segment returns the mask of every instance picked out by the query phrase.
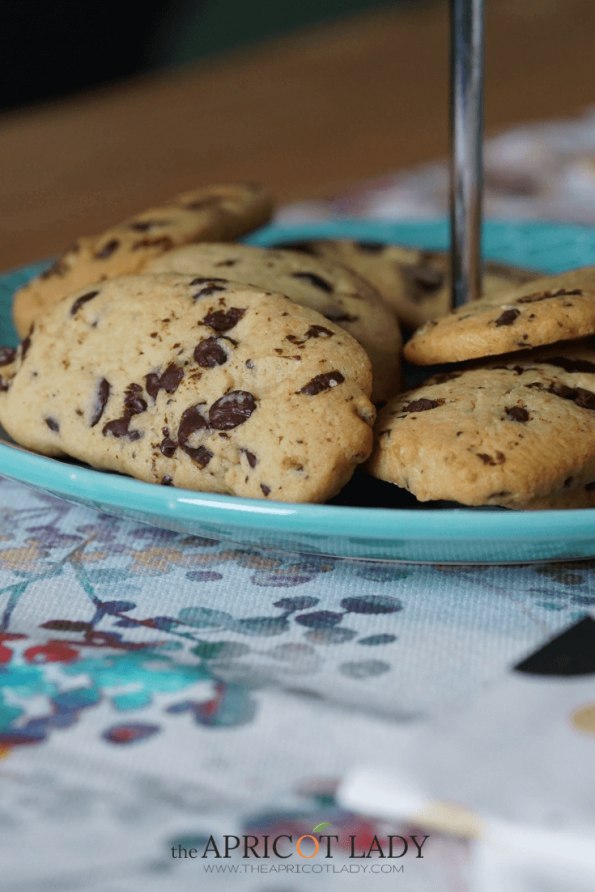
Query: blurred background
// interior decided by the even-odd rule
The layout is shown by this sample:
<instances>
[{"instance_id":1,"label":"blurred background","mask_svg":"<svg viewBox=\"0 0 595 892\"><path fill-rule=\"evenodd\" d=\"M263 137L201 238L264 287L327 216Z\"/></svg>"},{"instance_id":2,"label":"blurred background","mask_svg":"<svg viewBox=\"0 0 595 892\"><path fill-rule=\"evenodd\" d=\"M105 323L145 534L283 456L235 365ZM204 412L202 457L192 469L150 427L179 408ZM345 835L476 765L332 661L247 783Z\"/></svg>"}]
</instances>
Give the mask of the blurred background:
<instances>
[{"instance_id":1,"label":"blurred background","mask_svg":"<svg viewBox=\"0 0 595 892\"><path fill-rule=\"evenodd\" d=\"M0 0L0 269L54 254L81 234L97 232L143 208L159 204L178 192L216 182L252 180L268 185L280 205L306 201L308 214L329 213L315 202L335 197L330 213L428 217L444 211L447 186L444 160L448 152L448 0L302 0L294 5L271 0L146 0L142 5L119 2L85 3L78 0ZM590 111L595 105L594 0L486 0L486 97L487 173L489 213L595 222L595 120ZM539 137L516 131L537 122L583 121ZM493 139L503 132L513 135L492 152ZM369 203L370 187L380 196L379 204Z\"/></svg>"}]
</instances>

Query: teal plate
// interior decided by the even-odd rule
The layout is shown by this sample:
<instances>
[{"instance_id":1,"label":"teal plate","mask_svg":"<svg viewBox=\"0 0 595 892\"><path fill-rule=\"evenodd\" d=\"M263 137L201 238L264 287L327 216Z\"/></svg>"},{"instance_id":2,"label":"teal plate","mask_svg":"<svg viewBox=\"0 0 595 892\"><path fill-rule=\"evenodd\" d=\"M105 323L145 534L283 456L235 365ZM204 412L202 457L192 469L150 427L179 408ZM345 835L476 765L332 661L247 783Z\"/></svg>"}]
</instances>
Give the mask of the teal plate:
<instances>
[{"instance_id":1,"label":"teal plate","mask_svg":"<svg viewBox=\"0 0 595 892\"><path fill-rule=\"evenodd\" d=\"M0 474L45 492L111 514L177 531L252 546L368 560L453 563L507 563L572 560L595 557L595 509L560 511L517 512L495 509L438 508L409 500L406 507L357 507L339 504L315 505L275 503L161 487L67 461L61 461L33 454L16 446L0 431ZM535 223L486 223L484 234L484 254L488 258L551 273L595 262L595 228ZM449 239L446 221L402 223L340 219L289 227L268 226L246 239L250 244L264 245L318 237L344 237L445 250ZM9 316L13 291L47 265L39 263L0 276L0 344L17 344L17 338ZM360 478L360 493L378 485L369 478ZM389 487L398 506L402 491ZM377 504L387 503L386 489Z\"/></svg>"}]
</instances>

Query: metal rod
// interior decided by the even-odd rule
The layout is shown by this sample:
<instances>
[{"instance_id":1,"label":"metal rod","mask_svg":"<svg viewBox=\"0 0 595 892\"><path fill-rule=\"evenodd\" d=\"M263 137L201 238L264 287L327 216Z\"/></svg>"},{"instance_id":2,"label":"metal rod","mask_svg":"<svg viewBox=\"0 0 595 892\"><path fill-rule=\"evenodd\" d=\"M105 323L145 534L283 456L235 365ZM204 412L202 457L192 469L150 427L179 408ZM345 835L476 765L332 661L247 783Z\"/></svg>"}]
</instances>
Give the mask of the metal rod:
<instances>
[{"instance_id":1,"label":"metal rod","mask_svg":"<svg viewBox=\"0 0 595 892\"><path fill-rule=\"evenodd\" d=\"M450 105L450 188L452 307L458 307L480 296L482 274L481 239L483 175L483 103L485 14L483 0L450 0L451 15Z\"/></svg>"}]
</instances>

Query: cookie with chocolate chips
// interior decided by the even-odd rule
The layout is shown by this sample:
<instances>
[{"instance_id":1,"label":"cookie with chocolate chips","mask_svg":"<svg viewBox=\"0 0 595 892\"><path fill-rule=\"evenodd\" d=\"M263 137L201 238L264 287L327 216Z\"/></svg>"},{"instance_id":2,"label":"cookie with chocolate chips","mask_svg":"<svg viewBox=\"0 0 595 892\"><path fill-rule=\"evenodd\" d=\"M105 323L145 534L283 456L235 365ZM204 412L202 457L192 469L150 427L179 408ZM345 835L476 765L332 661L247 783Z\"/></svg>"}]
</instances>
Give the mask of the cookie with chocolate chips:
<instances>
[{"instance_id":1,"label":"cookie with chocolate chips","mask_svg":"<svg viewBox=\"0 0 595 892\"><path fill-rule=\"evenodd\" d=\"M301 253L338 262L350 267L371 282L395 313L403 327L414 330L428 320L448 313L450 306L450 258L445 252L420 250L377 242L365 241L319 239L281 244L278 247L295 250ZM535 273L487 260L483 282L484 294L490 295L534 278Z\"/></svg>"},{"instance_id":2,"label":"cookie with chocolate chips","mask_svg":"<svg viewBox=\"0 0 595 892\"><path fill-rule=\"evenodd\" d=\"M116 276L140 272L150 260L175 247L195 241L231 240L265 223L271 216L272 202L269 193L260 186L250 184L206 187L179 195L165 205L142 212L99 235L80 238L46 271L16 292L13 307L13 316L16 329L21 337L25 336L36 319L64 296L84 287Z\"/></svg>"},{"instance_id":3,"label":"cookie with chocolate chips","mask_svg":"<svg viewBox=\"0 0 595 892\"><path fill-rule=\"evenodd\" d=\"M188 246L171 251L151 262L146 271L191 273L207 276L224 276L232 280L283 293L297 303L315 310L351 334L365 349L372 363L373 375L372 401L385 401L400 390L400 373L402 341L399 326L390 310L372 285L356 273L339 264L281 249L267 249L243 245L210 243Z\"/></svg>"},{"instance_id":4,"label":"cookie with chocolate chips","mask_svg":"<svg viewBox=\"0 0 595 892\"><path fill-rule=\"evenodd\" d=\"M507 353L583 337L595 332L595 267L585 267L556 276L542 277L503 294L490 296L463 306L445 316L427 323L415 332L404 350L405 357L414 364L429 365L462 361Z\"/></svg>"},{"instance_id":5,"label":"cookie with chocolate chips","mask_svg":"<svg viewBox=\"0 0 595 892\"><path fill-rule=\"evenodd\" d=\"M498 505L516 509L553 507L572 491L577 495L595 480L595 351L582 348L562 349L546 357L526 355L469 369L454 370L431 378L422 386L399 396L380 411L375 430L375 450L366 467L370 474L409 490L420 500L449 500L472 506Z\"/></svg>"},{"instance_id":6,"label":"cookie with chocolate chips","mask_svg":"<svg viewBox=\"0 0 595 892\"><path fill-rule=\"evenodd\" d=\"M336 493L371 452L374 408L368 398L371 390L371 365L363 349L349 334L317 313L279 294L227 282L224 278L166 274L118 277L68 296L40 318L15 355L5 352L0 397L0 422L12 438L24 447L51 456L70 456L96 467L128 474L142 480L191 489L284 501L324 501Z\"/></svg>"}]
</instances>

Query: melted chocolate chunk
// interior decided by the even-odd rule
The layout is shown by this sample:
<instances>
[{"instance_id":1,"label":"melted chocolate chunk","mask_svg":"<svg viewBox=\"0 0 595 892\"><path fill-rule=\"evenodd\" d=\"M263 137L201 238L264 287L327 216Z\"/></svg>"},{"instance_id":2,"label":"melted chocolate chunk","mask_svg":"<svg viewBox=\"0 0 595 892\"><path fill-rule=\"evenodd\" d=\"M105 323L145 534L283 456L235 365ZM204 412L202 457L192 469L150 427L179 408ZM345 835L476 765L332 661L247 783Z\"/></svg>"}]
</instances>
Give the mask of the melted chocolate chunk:
<instances>
[{"instance_id":1,"label":"melted chocolate chunk","mask_svg":"<svg viewBox=\"0 0 595 892\"><path fill-rule=\"evenodd\" d=\"M191 287L198 285L203 285L209 283L226 283L229 281L225 278L213 277L196 277L189 283Z\"/></svg>"},{"instance_id":2,"label":"melted chocolate chunk","mask_svg":"<svg viewBox=\"0 0 595 892\"><path fill-rule=\"evenodd\" d=\"M245 454L249 464L252 469L256 466L258 459L253 453L246 449L239 450Z\"/></svg>"},{"instance_id":3,"label":"melted chocolate chunk","mask_svg":"<svg viewBox=\"0 0 595 892\"><path fill-rule=\"evenodd\" d=\"M223 431L232 429L244 423L257 408L257 402L251 393L239 390L226 394L213 403L209 411L209 421L212 428Z\"/></svg>"},{"instance_id":4,"label":"melted chocolate chunk","mask_svg":"<svg viewBox=\"0 0 595 892\"><path fill-rule=\"evenodd\" d=\"M110 383L104 378L99 381L95 404L92 416L90 422L90 426L93 427L98 423L102 416L109 398L111 389Z\"/></svg>"},{"instance_id":5,"label":"melted chocolate chunk","mask_svg":"<svg viewBox=\"0 0 595 892\"><path fill-rule=\"evenodd\" d=\"M337 307L330 307L322 311L322 315L326 318L336 323L345 322L355 322L360 317L352 315Z\"/></svg>"},{"instance_id":6,"label":"melted chocolate chunk","mask_svg":"<svg viewBox=\"0 0 595 892\"><path fill-rule=\"evenodd\" d=\"M316 395L333 387L344 382L345 378L340 372L335 370L327 373L320 374L309 381L305 386L301 388L299 392L309 395Z\"/></svg>"},{"instance_id":7,"label":"melted chocolate chunk","mask_svg":"<svg viewBox=\"0 0 595 892\"><path fill-rule=\"evenodd\" d=\"M134 221L130 224L129 228L135 231L141 232L145 232L154 227L167 225L171 221L153 220L149 220L147 221Z\"/></svg>"},{"instance_id":8,"label":"melted chocolate chunk","mask_svg":"<svg viewBox=\"0 0 595 892\"><path fill-rule=\"evenodd\" d=\"M312 285L328 293L332 293L334 289L331 284L317 274L309 272L296 272L291 274L294 278L303 280L308 282Z\"/></svg>"},{"instance_id":9,"label":"melted chocolate chunk","mask_svg":"<svg viewBox=\"0 0 595 892\"><path fill-rule=\"evenodd\" d=\"M168 458L173 457L178 445L175 441L166 435L160 445L160 450L163 455Z\"/></svg>"},{"instance_id":10,"label":"melted chocolate chunk","mask_svg":"<svg viewBox=\"0 0 595 892\"><path fill-rule=\"evenodd\" d=\"M21 342L21 359L24 359L29 349L31 342L30 334Z\"/></svg>"},{"instance_id":11,"label":"melted chocolate chunk","mask_svg":"<svg viewBox=\"0 0 595 892\"><path fill-rule=\"evenodd\" d=\"M0 376L0 392L7 392L9 389L9 385L8 381L7 381Z\"/></svg>"},{"instance_id":12,"label":"melted chocolate chunk","mask_svg":"<svg viewBox=\"0 0 595 892\"><path fill-rule=\"evenodd\" d=\"M48 415L44 420L49 429L54 432L59 433L60 427L59 422L54 418Z\"/></svg>"},{"instance_id":13,"label":"melted chocolate chunk","mask_svg":"<svg viewBox=\"0 0 595 892\"><path fill-rule=\"evenodd\" d=\"M96 259L106 259L110 257L118 248L120 244L119 240L113 239L108 242L100 249L95 254Z\"/></svg>"},{"instance_id":14,"label":"melted chocolate chunk","mask_svg":"<svg viewBox=\"0 0 595 892\"><path fill-rule=\"evenodd\" d=\"M194 355L194 359L202 368L214 368L222 365L226 363L228 359L227 354L220 344L218 337L210 337L203 341L195 348Z\"/></svg>"},{"instance_id":15,"label":"melted chocolate chunk","mask_svg":"<svg viewBox=\"0 0 595 892\"><path fill-rule=\"evenodd\" d=\"M13 362L16 356L16 348L10 347L4 346L6 347L0 347L0 366L7 365Z\"/></svg>"},{"instance_id":16,"label":"melted chocolate chunk","mask_svg":"<svg viewBox=\"0 0 595 892\"><path fill-rule=\"evenodd\" d=\"M136 241L132 246L132 250L136 250L144 248L155 247L161 247L165 251L170 250L175 246L173 241L168 235L155 238L146 238Z\"/></svg>"},{"instance_id":17,"label":"melted chocolate chunk","mask_svg":"<svg viewBox=\"0 0 595 892\"><path fill-rule=\"evenodd\" d=\"M554 292L547 292L547 291L535 293L518 299L516 302L520 304L537 302L551 298L563 296L582 295L582 291L577 289L569 291L564 289L560 289Z\"/></svg>"},{"instance_id":18,"label":"melted chocolate chunk","mask_svg":"<svg viewBox=\"0 0 595 892\"><path fill-rule=\"evenodd\" d=\"M181 418L178 430L178 444L189 457L202 469L207 465L213 456L212 452L202 445L196 448L188 445L188 440L192 434L209 428L209 423L200 412L199 407L197 405L187 408Z\"/></svg>"},{"instance_id":19,"label":"melted chocolate chunk","mask_svg":"<svg viewBox=\"0 0 595 892\"><path fill-rule=\"evenodd\" d=\"M401 409L401 412L406 413L411 413L431 410L444 404L445 400L443 399L434 400L425 398L421 398L412 402Z\"/></svg>"},{"instance_id":20,"label":"melted chocolate chunk","mask_svg":"<svg viewBox=\"0 0 595 892\"><path fill-rule=\"evenodd\" d=\"M80 308L83 305L95 297L101 292L96 290L85 294L81 296L75 300L71 307L70 314L72 316L74 316Z\"/></svg>"},{"instance_id":21,"label":"melted chocolate chunk","mask_svg":"<svg viewBox=\"0 0 595 892\"><path fill-rule=\"evenodd\" d=\"M138 440L144 436L143 431L137 430L129 430L129 425L131 420L131 416L125 416L107 423L102 430L104 436L110 435L119 438L126 438L132 441Z\"/></svg>"},{"instance_id":22,"label":"melted chocolate chunk","mask_svg":"<svg viewBox=\"0 0 595 892\"><path fill-rule=\"evenodd\" d=\"M509 418L511 420L516 422L525 423L529 420L530 416L526 408L518 406L514 406L510 408L506 407L505 411Z\"/></svg>"},{"instance_id":23,"label":"melted chocolate chunk","mask_svg":"<svg viewBox=\"0 0 595 892\"><path fill-rule=\"evenodd\" d=\"M216 311L208 315L204 318L203 323L218 332L225 332L233 328L247 311L244 309L232 307L227 312L221 311Z\"/></svg>"},{"instance_id":24,"label":"melted chocolate chunk","mask_svg":"<svg viewBox=\"0 0 595 892\"><path fill-rule=\"evenodd\" d=\"M577 388L576 391L575 402L577 406L595 411L595 394L588 390L581 388Z\"/></svg>"},{"instance_id":25,"label":"melted chocolate chunk","mask_svg":"<svg viewBox=\"0 0 595 892\"><path fill-rule=\"evenodd\" d=\"M507 326L513 324L516 319L520 314L520 310L513 308L504 311L495 321L495 325L499 327L502 326Z\"/></svg>"},{"instance_id":26,"label":"melted chocolate chunk","mask_svg":"<svg viewBox=\"0 0 595 892\"><path fill-rule=\"evenodd\" d=\"M267 485L260 483L260 487L264 495L267 496L270 494L271 490Z\"/></svg>"},{"instance_id":27,"label":"melted chocolate chunk","mask_svg":"<svg viewBox=\"0 0 595 892\"><path fill-rule=\"evenodd\" d=\"M166 475L162 478L161 483L161 485L166 486L173 486L173 479L170 475Z\"/></svg>"},{"instance_id":28,"label":"melted chocolate chunk","mask_svg":"<svg viewBox=\"0 0 595 892\"><path fill-rule=\"evenodd\" d=\"M124 415L135 415L144 412L147 408L147 402L142 397L138 396L135 392L127 391L125 395L124 404Z\"/></svg>"},{"instance_id":29,"label":"melted chocolate chunk","mask_svg":"<svg viewBox=\"0 0 595 892\"><path fill-rule=\"evenodd\" d=\"M158 372L154 373L150 373L145 377L147 393L156 401L159 391L163 390L168 393L174 393L178 387L184 375L184 370L171 363L160 376Z\"/></svg>"},{"instance_id":30,"label":"melted chocolate chunk","mask_svg":"<svg viewBox=\"0 0 595 892\"><path fill-rule=\"evenodd\" d=\"M312 338L316 338L320 337L327 338L334 336L334 333L324 327L320 325L315 324L310 326L305 335L305 339ZM296 338L291 336L286 336L286 339L291 340Z\"/></svg>"}]
</instances>

